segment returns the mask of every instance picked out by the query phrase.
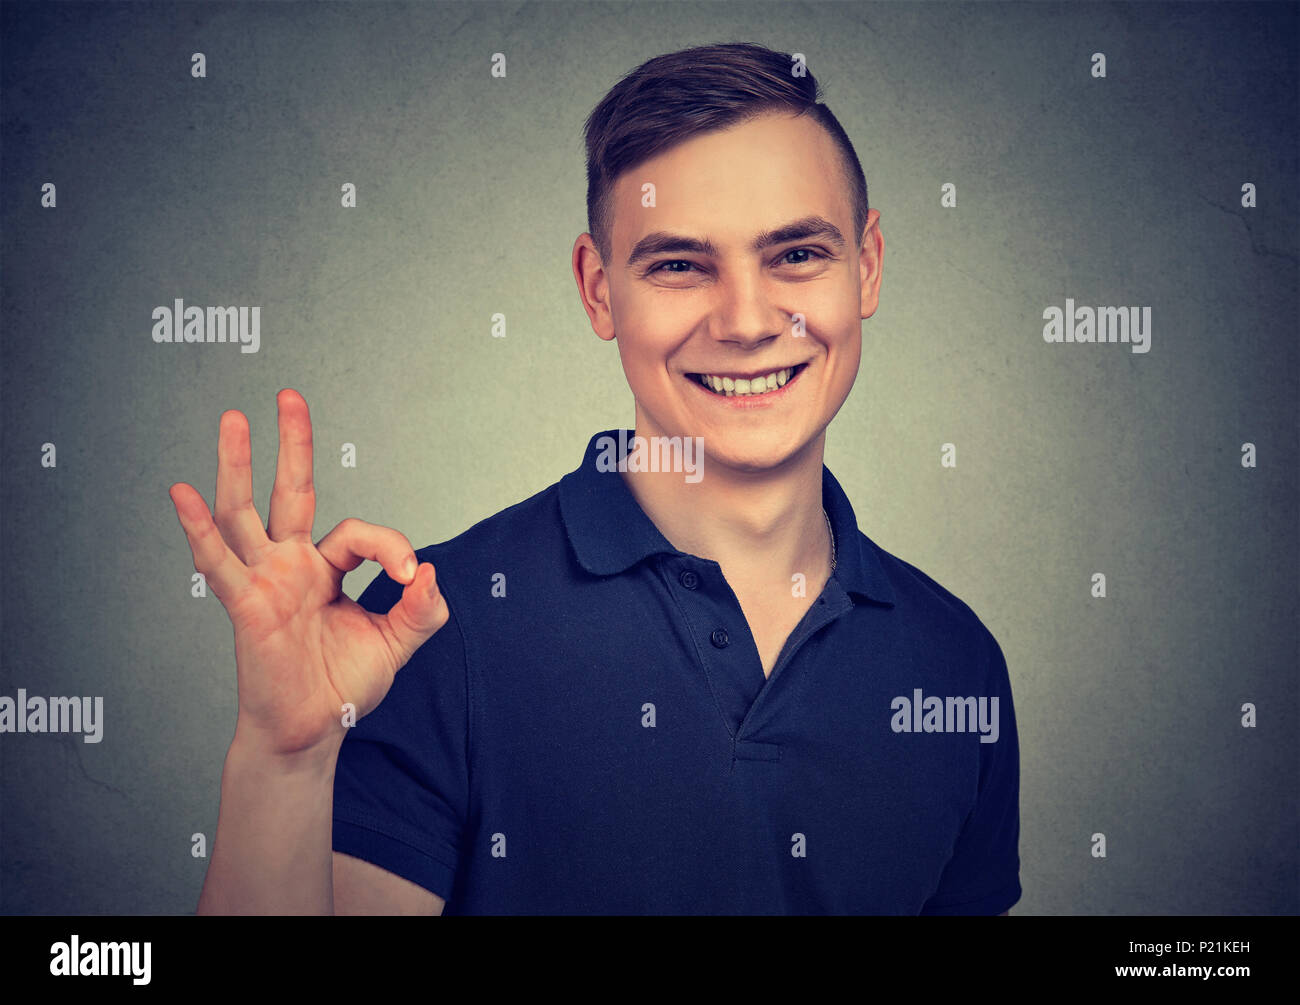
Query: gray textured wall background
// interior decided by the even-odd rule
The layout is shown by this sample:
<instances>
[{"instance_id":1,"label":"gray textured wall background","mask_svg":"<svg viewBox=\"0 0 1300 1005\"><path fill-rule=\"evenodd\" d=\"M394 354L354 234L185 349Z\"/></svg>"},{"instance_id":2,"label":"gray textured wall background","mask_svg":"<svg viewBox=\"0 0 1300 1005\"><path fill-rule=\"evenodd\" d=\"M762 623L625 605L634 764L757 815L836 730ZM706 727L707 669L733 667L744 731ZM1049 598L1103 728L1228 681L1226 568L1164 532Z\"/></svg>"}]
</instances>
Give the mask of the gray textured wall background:
<instances>
[{"instance_id":1,"label":"gray textured wall background","mask_svg":"<svg viewBox=\"0 0 1300 1005\"><path fill-rule=\"evenodd\" d=\"M1022 913L1294 913L1297 909L1297 12L1291 4L385 4L5 5L2 10L3 195L2 694L103 695L106 721L99 745L69 734L0 735L0 910L9 913L191 913L208 861L191 857L191 834L215 832L221 769L237 709L231 625L216 598L191 599L192 561L166 488L187 480L212 500L219 413L239 407L253 426L255 497L264 519L276 459L275 391L292 385L309 400L317 445L317 538L349 514L399 528L418 546L446 539L575 468L592 431L634 421L616 349L592 335L569 272L569 248L585 226L581 122L617 78L653 54L704 42L749 40L805 55L858 149L886 240L881 308L867 323L856 389L829 431L827 458L869 535L968 601L1006 653L1022 735ZM262 305L261 348L153 344L151 310L180 297L195 305ZM1043 343L1041 311L1069 297L1081 304L1152 306L1152 349ZM367 562L345 585L355 598L379 567ZM358 184L358 209L339 208L340 184ZM958 468L940 469L940 443L957 443ZM342 442L358 444L359 468L339 466ZM507 79L488 76L494 51L507 53ZM487 319L506 313L508 338L490 338ZM1107 79L1089 76L1092 52L1107 54ZM957 185L958 209L940 208L942 183ZM194 51L207 54L208 78L190 79ZM42 183L57 184L57 209L40 207ZM1258 705L1258 728L1240 726L1242 703ZM1244 182L1258 186L1258 209L1239 205ZM1108 598L1089 596L1095 571L1107 574ZM1241 467L1244 441L1258 445L1258 468ZM43 442L56 443L58 468L40 466ZM1092 833L1107 834L1107 858L1090 856Z\"/></svg>"}]
</instances>

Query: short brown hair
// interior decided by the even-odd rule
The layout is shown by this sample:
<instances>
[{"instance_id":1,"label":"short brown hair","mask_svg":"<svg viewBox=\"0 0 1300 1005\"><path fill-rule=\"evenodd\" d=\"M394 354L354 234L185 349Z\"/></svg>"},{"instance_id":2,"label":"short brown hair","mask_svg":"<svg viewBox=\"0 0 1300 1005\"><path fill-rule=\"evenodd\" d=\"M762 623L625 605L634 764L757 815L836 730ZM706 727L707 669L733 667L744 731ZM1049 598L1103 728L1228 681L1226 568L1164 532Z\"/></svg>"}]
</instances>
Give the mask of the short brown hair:
<instances>
[{"instance_id":1,"label":"short brown hair","mask_svg":"<svg viewBox=\"0 0 1300 1005\"><path fill-rule=\"evenodd\" d=\"M845 178L851 193L856 242L861 237L869 209L866 179L851 141L828 107L820 103L821 89L811 72L796 77L791 71L794 57L756 44L732 43L694 47L654 57L627 74L611 89L589 115L584 128L587 158L587 227L605 263L609 264L612 238L611 189L620 175L694 135L727 128L760 114L787 108L792 114L809 114L828 131L841 153Z\"/></svg>"}]
</instances>

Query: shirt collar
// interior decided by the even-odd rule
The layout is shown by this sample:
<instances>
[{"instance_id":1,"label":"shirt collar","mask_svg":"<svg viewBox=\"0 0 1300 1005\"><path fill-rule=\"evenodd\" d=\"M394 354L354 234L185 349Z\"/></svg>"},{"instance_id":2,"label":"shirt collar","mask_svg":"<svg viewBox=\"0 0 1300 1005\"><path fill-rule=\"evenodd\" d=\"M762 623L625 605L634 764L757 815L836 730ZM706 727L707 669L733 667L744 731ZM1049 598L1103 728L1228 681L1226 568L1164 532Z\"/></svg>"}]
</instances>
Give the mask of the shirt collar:
<instances>
[{"instance_id":1,"label":"shirt collar","mask_svg":"<svg viewBox=\"0 0 1300 1005\"><path fill-rule=\"evenodd\" d=\"M656 554L680 555L643 511L617 470L605 471L597 469L598 456L612 449L615 457L621 461L635 431L612 429L594 434L589 441L581 466L561 478L558 489L560 509L566 531L580 564L589 572L600 576L620 573L646 558ZM892 606L896 598L873 542L859 533L851 503L827 467L823 464L823 503L835 535L837 565L833 575L847 592Z\"/></svg>"}]
</instances>

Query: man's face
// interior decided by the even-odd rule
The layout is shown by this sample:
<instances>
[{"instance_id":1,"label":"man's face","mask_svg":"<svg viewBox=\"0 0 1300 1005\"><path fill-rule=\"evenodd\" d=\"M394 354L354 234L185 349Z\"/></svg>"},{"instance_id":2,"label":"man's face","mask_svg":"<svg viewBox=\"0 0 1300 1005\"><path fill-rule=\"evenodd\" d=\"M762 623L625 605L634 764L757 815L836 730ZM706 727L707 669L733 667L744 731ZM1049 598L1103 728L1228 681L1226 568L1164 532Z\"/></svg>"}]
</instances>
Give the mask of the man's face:
<instances>
[{"instance_id":1,"label":"man's face","mask_svg":"<svg viewBox=\"0 0 1300 1005\"><path fill-rule=\"evenodd\" d=\"M602 263L585 233L574 246L574 268L593 326L602 339L616 337L625 374L636 400L636 428L641 435L701 436L710 462L753 473L776 468L815 442L845 401L857 374L861 345L861 320L875 313L884 243L871 210L864 239L853 233L851 200L833 139L810 117L771 113L728 129L695 137L625 173L612 188L611 262ZM758 395L736 392L773 373L786 382ZM704 388L699 375L722 380L723 392ZM654 184L654 207L643 206L643 184Z\"/></svg>"}]
</instances>

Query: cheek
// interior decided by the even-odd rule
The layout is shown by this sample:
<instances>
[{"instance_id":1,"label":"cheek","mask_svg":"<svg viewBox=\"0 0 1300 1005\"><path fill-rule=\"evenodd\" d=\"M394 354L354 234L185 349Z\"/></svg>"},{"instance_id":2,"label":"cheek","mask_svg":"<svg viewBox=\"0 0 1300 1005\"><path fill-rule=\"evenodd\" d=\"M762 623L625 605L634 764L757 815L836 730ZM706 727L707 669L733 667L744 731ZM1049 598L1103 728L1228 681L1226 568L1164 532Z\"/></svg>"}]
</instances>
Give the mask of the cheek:
<instances>
[{"instance_id":1,"label":"cheek","mask_svg":"<svg viewBox=\"0 0 1300 1005\"><path fill-rule=\"evenodd\" d=\"M693 330L692 323L694 316L680 300L674 303L667 299L657 299L652 296L625 297L621 304L623 309L614 315L614 324L620 356L628 376L637 375L644 381L665 380L672 356Z\"/></svg>"},{"instance_id":2,"label":"cheek","mask_svg":"<svg viewBox=\"0 0 1300 1005\"><path fill-rule=\"evenodd\" d=\"M856 376L860 364L861 350L861 336L856 334L842 344L840 349L841 357L842 380L851 386Z\"/></svg>"},{"instance_id":3,"label":"cheek","mask_svg":"<svg viewBox=\"0 0 1300 1005\"><path fill-rule=\"evenodd\" d=\"M837 347L859 329L859 298L855 289L842 280L823 277L820 281L791 287L785 297L776 304L789 315L803 314L806 333L831 347Z\"/></svg>"},{"instance_id":4,"label":"cheek","mask_svg":"<svg viewBox=\"0 0 1300 1005\"><path fill-rule=\"evenodd\" d=\"M856 381L860 366L861 348L861 335L856 333L852 337L845 339L836 345L836 358L832 396L842 404L849 394ZM855 319L855 324L860 323L860 319Z\"/></svg>"},{"instance_id":5,"label":"cheek","mask_svg":"<svg viewBox=\"0 0 1300 1005\"><path fill-rule=\"evenodd\" d=\"M860 299L858 287L846 282L820 288L811 294L808 300L809 325L815 324L825 333L827 338L838 344L860 334Z\"/></svg>"},{"instance_id":6,"label":"cheek","mask_svg":"<svg viewBox=\"0 0 1300 1005\"><path fill-rule=\"evenodd\" d=\"M654 333L643 329L628 331L619 330L616 342L625 376L634 395L648 400L662 394L668 380L666 355Z\"/></svg>"}]
</instances>

